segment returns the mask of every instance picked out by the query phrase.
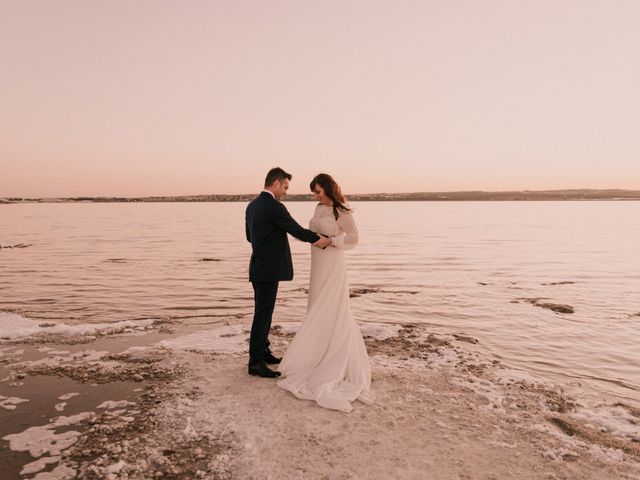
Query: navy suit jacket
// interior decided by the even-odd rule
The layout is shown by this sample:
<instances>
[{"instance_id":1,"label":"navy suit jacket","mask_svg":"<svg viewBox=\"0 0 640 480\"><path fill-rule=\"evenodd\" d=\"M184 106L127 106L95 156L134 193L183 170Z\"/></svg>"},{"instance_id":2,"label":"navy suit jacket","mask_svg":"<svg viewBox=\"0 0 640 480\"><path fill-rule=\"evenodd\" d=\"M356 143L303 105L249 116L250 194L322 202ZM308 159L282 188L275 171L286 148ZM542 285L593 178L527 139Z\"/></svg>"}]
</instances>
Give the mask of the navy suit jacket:
<instances>
[{"instance_id":1,"label":"navy suit jacket","mask_svg":"<svg viewBox=\"0 0 640 480\"><path fill-rule=\"evenodd\" d=\"M246 237L252 246L252 253L250 261L249 274L251 282L266 282L287 281L293 279L293 267L290 248L287 233L305 242L314 243L321 238L315 233L302 227L293 219L284 205L267 192L262 192L259 196L250 202L247 207L245 217Z\"/></svg>"}]
</instances>

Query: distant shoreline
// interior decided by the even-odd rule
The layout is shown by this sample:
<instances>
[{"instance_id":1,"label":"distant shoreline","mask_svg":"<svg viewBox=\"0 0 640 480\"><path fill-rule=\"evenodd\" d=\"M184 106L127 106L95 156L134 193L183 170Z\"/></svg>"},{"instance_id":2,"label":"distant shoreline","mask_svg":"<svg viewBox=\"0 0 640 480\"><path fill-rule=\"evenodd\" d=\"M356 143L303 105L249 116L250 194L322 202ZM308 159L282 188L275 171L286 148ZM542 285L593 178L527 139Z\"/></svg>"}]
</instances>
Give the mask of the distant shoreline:
<instances>
[{"instance_id":1,"label":"distant shoreline","mask_svg":"<svg viewBox=\"0 0 640 480\"><path fill-rule=\"evenodd\" d=\"M467 191L445 192L389 193L363 194L353 194L348 196L349 200L354 202L359 201L577 201L598 200L625 201L640 200L640 190L632 190L610 189L606 190L588 189L571 189L573 190L513 191ZM27 198L17 197L10 197L0 198L0 204L33 203L121 203L144 202L248 202L257 195L253 194L216 194L169 196L125 197L90 197L86 196L72 197ZM310 194L296 194L287 197L287 201L312 201L314 197Z\"/></svg>"}]
</instances>

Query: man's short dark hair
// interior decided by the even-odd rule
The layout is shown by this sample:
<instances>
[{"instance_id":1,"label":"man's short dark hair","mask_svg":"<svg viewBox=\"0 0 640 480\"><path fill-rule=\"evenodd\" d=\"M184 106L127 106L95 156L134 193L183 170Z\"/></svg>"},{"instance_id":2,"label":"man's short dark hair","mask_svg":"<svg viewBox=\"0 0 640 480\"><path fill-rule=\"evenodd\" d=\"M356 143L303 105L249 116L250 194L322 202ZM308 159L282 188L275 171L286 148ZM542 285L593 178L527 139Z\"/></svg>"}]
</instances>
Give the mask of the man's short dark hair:
<instances>
[{"instance_id":1,"label":"man's short dark hair","mask_svg":"<svg viewBox=\"0 0 640 480\"><path fill-rule=\"evenodd\" d=\"M293 176L281 168L275 167L268 172L266 177L264 186L267 187L271 186L277 180L283 181L286 179L291 180Z\"/></svg>"}]
</instances>

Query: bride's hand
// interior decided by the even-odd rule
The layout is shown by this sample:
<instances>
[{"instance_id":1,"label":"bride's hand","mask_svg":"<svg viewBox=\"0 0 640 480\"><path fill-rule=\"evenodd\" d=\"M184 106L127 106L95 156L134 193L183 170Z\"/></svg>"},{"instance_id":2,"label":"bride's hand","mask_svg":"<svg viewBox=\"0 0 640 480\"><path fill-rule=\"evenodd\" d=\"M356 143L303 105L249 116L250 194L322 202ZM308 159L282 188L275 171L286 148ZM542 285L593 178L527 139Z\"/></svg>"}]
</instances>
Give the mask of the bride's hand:
<instances>
[{"instance_id":1,"label":"bride's hand","mask_svg":"<svg viewBox=\"0 0 640 480\"><path fill-rule=\"evenodd\" d=\"M321 236L321 238L316 242L313 245L319 248L323 249L332 244L331 237Z\"/></svg>"}]
</instances>

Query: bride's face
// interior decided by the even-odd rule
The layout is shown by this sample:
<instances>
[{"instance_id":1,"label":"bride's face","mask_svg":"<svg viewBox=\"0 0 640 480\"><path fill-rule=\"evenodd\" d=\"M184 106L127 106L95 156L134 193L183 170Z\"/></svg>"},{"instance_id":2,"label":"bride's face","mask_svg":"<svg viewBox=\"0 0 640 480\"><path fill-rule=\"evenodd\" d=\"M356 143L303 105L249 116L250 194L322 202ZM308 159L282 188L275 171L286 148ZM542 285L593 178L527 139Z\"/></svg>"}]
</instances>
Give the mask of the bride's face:
<instances>
[{"instance_id":1,"label":"bride's face","mask_svg":"<svg viewBox=\"0 0 640 480\"><path fill-rule=\"evenodd\" d=\"M321 185L316 184L313 191L316 201L325 205L331 205L331 199L325 195L324 189L320 186Z\"/></svg>"}]
</instances>

